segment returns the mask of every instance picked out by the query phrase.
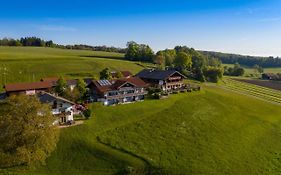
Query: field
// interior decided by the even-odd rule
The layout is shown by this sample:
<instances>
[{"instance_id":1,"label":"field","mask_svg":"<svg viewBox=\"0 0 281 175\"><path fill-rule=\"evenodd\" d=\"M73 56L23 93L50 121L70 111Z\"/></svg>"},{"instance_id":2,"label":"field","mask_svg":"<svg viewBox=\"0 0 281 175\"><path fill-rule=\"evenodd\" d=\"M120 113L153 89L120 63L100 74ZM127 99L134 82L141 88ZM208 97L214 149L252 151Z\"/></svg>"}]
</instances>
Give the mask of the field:
<instances>
[{"instance_id":1,"label":"field","mask_svg":"<svg viewBox=\"0 0 281 175\"><path fill-rule=\"evenodd\" d=\"M233 91L258 98L272 103L281 104L281 95L280 90L276 90L274 89L261 86L250 83L245 82L246 78L245 80L241 79L240 79L225 77L223 80L223 87L224 87ZM256 80L246 80L249 81L258 81Z\"/></svg>"},{"instance_id":2,"label":"field","mask_svg":"<svg viewBox=\"0 0 281 175\"><path fill-rule=\"evenodd\" d=\"M281 73L281 67L276 67L278 68L264 68L264 73ZM251 74L255 75L256 73L254 69L250 67L243 67L245 70L245 76L250 76ZM233 65L231 64L223 64L223 66L233 67Z\"/></svg>"},{"instance_id":3,"label":"field","mask_svg":"<svg viewBox=\"0 0 281 175\"><path fill-rule=\"evenodd\" d=\"M128 172L143 173L149 171L153 174L245 174L280 174L281 168L281 95L279 91L231 79L226 77L220 85L205 84L200 92L173 94L168 99L158 100L151 100L147 99L143 102L107 107L97 103L91 105L94 115L82 125L61 129L60 139L56 149L46 161L46 165L39 166L31 170L14 169L6 170L0 170L0 174L10 172L39 175L53 174L51 175L118 174L122 175ZM0 66L7 68L7 76L2 76L0 80L9 82L28 81L36 81L45 76L51 76L64 75L70 77L81 77L96 76L102 68L108 67L114 70L129 70L135 73L143 68L139 63L122 60L123 54L86 51L67 50L44 48L16 48L0 47Z\"/></svg>"},{"instance_id":4,"label":"field","mask_svg":"<svg viewBox=\"0 0 281 175\"><path fill-rule=\"evenodd\" d=\"M83 125L63 130L57 149L47 161L46 165L35 170L32 174L123 174L125 169L132 166L136 169L144 169L148 166L153 172L172 174L279 174L281 167L281 107L257 99L227 91L215 86L213 87L204 87L203 92L197 92L173 95L169 99L159 100L148 100L139 103L109 107L94 105L92 109L96 112L93 117Z\"/></svg>"},{"instance_id":5,"label":"field","mask_svg":"<svg viewBox=\"0 0 281 175\"><path fill-rule=\"evenodd\" d=\"M38 81L43 77L58 76L62 75L68 77L92 77L98 76L99 72L104 68L107 67L113 70L128 70L132 72L132 73L136 73L144 68L138 64L140 63L122 60L124 54L115 53L99 52L87 51L69 50L46 48L24 47L0 47L0 90L1 92L2 85L6 83L19 82L27 82Z\"/></svg>"},{"instance_id":6,"label":"field","mask_svg":"<svg viewBox=\"0 0 281 175\"><path fill-rule=\"evenodd\" d=\"M244 79L235 79L235 80L248 83L260 86L269 88L277 90L280 90L281 92L281 83L280 81L276 81L262 80L245 79Z\"/></svg>"}]
</instances>

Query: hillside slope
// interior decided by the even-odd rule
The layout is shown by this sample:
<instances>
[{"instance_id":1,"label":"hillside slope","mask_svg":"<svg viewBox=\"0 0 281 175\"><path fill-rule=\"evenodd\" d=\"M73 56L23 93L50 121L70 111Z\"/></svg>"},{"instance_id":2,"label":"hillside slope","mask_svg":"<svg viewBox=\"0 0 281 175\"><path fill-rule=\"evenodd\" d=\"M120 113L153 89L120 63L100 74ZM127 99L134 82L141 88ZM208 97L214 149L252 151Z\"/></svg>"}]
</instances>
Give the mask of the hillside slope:
<instances>
[{"instance_id":1,"label":"hillside slope","mask_svg":"<svg viewBox=\"0 0 281 175\"><path fill-rule=\"evenodd\" d=\"M173 174L278 174L281 169L281 111L280 107L253 98L238 94L215 87L205 87L205 91L199 92L174 95L164 100L149 100L139 103L110 107L94 106L95 116L84 125L63 130L58 148L47 161L47 165L38 169L34 174L109 174L124 173L124 169L130 166L140 169L148 166L155 172Z\"/></svg>"},{"instance_id":2,"label":"hillside slope","mask_svg":"<svg viewBox=\"0 0 281 175\"><path fill-rule=\"evenodd\" d=\"M1 87L5 82L7 83L25 81L29 82L34 81L39 81L42 77L53 76L58 76L62 75L68 77L86 77L97 76L100 71L104 68L107 67L113 70L128 70L134 73L139 71L144 68L135 62L133 62L122 60L124 55L123 54L106 52L83 51L79 50L70 50L47 48L25 47L0 47L0 83Z\"/></svg>"}]
</instances>

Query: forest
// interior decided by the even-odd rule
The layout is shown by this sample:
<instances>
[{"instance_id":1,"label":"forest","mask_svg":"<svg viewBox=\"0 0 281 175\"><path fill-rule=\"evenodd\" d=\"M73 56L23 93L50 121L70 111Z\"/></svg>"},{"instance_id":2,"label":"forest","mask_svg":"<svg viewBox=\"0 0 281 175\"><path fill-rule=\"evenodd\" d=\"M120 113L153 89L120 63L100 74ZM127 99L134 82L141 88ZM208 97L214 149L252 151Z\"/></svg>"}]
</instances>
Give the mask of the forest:
<instances>
[{"instance_id":1,"label":"forest","mask_svg":"<svg viewBox=\"0 0 281 175\"><path fill-rule=\"evenodd\" d=\"M233 64L238 63L244 66L252 67L256 65L258 65L262 67L281 67L281 58L277 57L275 58L271 56L269 57L268 57L248 56L236 54L231 54L218 52L208 51L200 51L202 54L208 57L213 57L217 58L223 62L221 63L228 64Z\"/></svg>"}]
</instances>

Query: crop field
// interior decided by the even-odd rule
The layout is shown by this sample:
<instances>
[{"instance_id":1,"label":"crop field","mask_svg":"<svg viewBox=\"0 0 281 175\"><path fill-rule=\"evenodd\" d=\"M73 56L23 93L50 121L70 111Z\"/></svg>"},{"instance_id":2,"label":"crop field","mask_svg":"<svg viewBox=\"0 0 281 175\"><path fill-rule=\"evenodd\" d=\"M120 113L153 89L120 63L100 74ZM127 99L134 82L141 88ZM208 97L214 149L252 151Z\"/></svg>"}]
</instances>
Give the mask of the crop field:
<instances>
[{"instance_id":1,"label":"crop field","mask_svg":"<svg viewBox=\"0 0 281 175\"><path fill-rule=\"evenodd\" d=\"M144 68L142 66L143 63L133 62L122 60L124 55L117 53L100 52L88 51L70 50L47 48L25 47L0 47L0 92L2 87L4 83L21 82L27 82L38 81L43 77L58 76L62 75L66 77L94 77L98 76L99 72L106 67L110 68L112 70L128 70L134 73L136 73Z\"/></svg>"},{"instance_id":2,"label":"crop field","mask_svg":"<svg viewBox=\"0 0 281 175\"><path fill-rule=\"evenodd\" d=\"M225 77L223 81L225 81L224 82L223 86L231 90L248 95L249 95L268 101L274 103L281 104L281 94L280 90L277 90L272 88L264 87L259 84L260 85L256 85L256 83L260 80L255 80L237 79ZM251 83L249 82L250 80L251 82Z\"/></svg>"},{"instance_id":3,"label":"crop field","mask_svg":"<svg viewBox=\"0 0 281 175\"><path fill-rule=\"evenodd\" d=\"M38 174L124 174L126 170L144 171L148 169L156 174L279 174L281 167L281 107L254 98L215 87L204 87L201 92L183 93L172 95L168 99L158 100L147 100L143 102L109 107L105 107L98 104L93 105L94 116L83 125L62 130L60 141L56 150L47 160L45 166L39 167L34 171L27 173Z\"/></svg>"},{"instance_id":4,"label":"crop field","mask_svg":"<svg viewBox=\"0 0 281 175\"><path fill-rule=\"evenodd\" d=\"M235 80L248 83L260 86L269 88L277 90L280 90L281 92L281 83L280 81L276 81L262 80L245 79L244 79L235 79Z\"/></svg>"}]
</instances>

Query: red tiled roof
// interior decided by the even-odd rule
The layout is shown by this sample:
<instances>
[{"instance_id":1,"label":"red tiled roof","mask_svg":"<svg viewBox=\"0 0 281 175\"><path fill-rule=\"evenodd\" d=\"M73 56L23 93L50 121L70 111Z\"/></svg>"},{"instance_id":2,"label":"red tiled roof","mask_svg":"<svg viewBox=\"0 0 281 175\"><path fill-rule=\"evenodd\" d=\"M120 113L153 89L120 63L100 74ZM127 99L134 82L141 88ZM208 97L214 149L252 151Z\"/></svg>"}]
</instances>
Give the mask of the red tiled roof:
<instances>
[{"instance_id":1,"label":"red tiled roof","mask_svg":"<svg viewBox=\"0 0 281 175\"><path fill-rule=\"evenodd\" d=\"M50 82L33 82L31 83L18 83L10 84L6 84L4 87L6 91L6 92L21 91L28 90L45 89L50 88L54 85Z\"/></svg>"}]
</instances>

